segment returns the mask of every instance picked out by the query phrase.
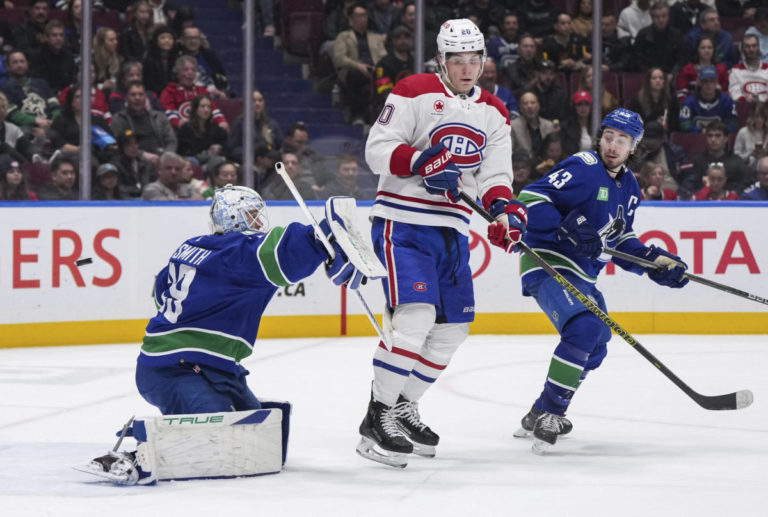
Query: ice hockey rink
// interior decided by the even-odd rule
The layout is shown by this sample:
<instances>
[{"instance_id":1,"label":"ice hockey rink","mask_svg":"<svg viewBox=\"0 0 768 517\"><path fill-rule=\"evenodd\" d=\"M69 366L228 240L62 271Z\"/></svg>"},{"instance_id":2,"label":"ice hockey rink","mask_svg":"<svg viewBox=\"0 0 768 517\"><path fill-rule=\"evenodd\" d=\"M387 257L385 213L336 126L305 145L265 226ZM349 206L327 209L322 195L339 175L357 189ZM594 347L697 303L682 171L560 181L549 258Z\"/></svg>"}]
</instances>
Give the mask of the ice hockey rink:
<instances>
[{"instance_id":1,"label":"ice hockey rink","mask_svg":"<svg viewBox=\"0 0 768 517\"><path fill-rule=\"evenodd\" d=\"M117 487L71 469L113 447L115 433L131 415L148 416L159 414L137 394L132 377L138 345L118 345L1 349L0 358L0 516L106 517L151 515L368 516L672 516L768 516L768 375L768 336L635 336L693 389L710 396L750 388L756 397L753 406L739 411L706 411L698 406L617 335L611 340L607 361L582 386L568 415L575 427L546 457L532 455L529 441L511 436L541 387L556 336L471 336L421 404L422 419L442 436L435 459L413 457L406 470L395 469L359 458L354 451L358 438L357 430L368 401L374 340L370 338L261 340L245 365L251 371L250 384L257 396L289 400L294 404L288 462L282 474L250 478L169 482L147 487ZM136 443L127 438L124 449Z\"/></svg>"}]
</instances>

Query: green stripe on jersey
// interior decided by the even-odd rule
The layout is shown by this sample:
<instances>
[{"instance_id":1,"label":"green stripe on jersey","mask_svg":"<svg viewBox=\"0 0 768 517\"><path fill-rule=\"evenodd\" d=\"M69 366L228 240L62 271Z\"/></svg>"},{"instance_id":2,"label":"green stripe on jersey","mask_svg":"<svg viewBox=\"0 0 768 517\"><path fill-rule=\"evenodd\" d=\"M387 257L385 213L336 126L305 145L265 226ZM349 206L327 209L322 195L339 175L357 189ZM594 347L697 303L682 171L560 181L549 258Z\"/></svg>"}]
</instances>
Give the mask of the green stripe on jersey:
<instances>
[{"instance_id":1,"label":"green stripe on jersey","mask_svg":"<svg viewBox=\"0 0 768 517\"><path fill-rule=\"evenodd\" d=\"M285 231L285 227L275 227L269 233L263 241L259 248L258 257L261 266L269 281L275 285L281 287L288 286L292 284L285 276L282 271L280 265L277 250L281 239Z\"/></svg>"},{"instance_id":2,"label":"green stripe on jersey","mask_svg":"<svg viewBox=\"0 0 768 517\"><path fill-rule=\"evenodd\" d=\"M187 329L165 334L153 335L145 335L143 339L142 350L149 355L165 355L177 352L182 349L209 353L221 357L227 357L238 362L252 354L252 349L243 341L224 335L205 332L197 330Z\"/></svg>"},{"instance_id":3,"label":"green stripe on jersey","mask_svg":"<svg viewBox=\"0 0 768 517\"><path fill-rule=\"evenodd\" d=\"M581 383L581 377L583 368L563 360L553 355L548 372L548 380L564 388L569 389L576 390Z\"/></svg>"},{"instance_id":4,"label":"green stripe on jersey","mask_svg":"<svg viewBox=\"0 0 768 517\"><path fill-rule=\"evenodd\" d=\"M551 202L546 196L536 193L524 190L518 195L517 200L526 204L529 205L540 202Z\"/></svg>"},{"instance_id":5,"label":"green stripe on jersey","mask_svg":"<svg viewBox=\"0 0 768 517\"><path fill-rule=\"evenodd\" d=\"M598 278L587 275L577 264L566 257L543 250L537 249L533 250L550 265L555 268L565 268L570 270L577 275L587 281L595 283ZM530 257L526 254L523 254L520 261L521 267L521 276L531 270L539 268L538 264Z\"/></svg>"}]
</instances>

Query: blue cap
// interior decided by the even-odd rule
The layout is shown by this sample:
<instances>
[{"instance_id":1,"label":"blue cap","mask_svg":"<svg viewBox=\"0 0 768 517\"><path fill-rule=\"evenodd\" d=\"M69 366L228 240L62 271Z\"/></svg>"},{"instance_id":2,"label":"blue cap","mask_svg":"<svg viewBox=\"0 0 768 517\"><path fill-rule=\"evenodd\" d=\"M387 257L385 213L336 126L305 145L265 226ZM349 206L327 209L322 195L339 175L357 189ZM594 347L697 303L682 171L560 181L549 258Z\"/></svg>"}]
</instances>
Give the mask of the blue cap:
<instances>
[{"instance_id":1,"label":"blue cap","mask_svg":"<svg viewBox=\"0 0 768 517\"><path fill-rule=\"evenodd\" d=\"M699 79L703 80L704 79L716 79L717 75L716 68L711 65L707 65L701 67L699 71Z\"/></svg>"}]
</instances>

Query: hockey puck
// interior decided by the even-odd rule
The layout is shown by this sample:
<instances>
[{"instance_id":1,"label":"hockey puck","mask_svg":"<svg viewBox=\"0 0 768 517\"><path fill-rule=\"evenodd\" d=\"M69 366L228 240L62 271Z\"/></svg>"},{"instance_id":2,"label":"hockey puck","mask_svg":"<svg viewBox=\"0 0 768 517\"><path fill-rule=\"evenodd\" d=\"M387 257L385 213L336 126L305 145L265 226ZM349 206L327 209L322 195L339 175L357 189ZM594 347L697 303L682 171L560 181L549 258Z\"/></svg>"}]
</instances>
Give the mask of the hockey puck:
<instances>
[{"instance_id":1,"label":"hockey puck","mask_svg":"<svg viewBox=\"0 0 768 517\"><path fill-rule=\"evenodd\" d=\"M83 258L76 261L76 266L80 267L81 266L85 265L90 264L93 262L92 258Z\"/></svg>"}]
</instances>

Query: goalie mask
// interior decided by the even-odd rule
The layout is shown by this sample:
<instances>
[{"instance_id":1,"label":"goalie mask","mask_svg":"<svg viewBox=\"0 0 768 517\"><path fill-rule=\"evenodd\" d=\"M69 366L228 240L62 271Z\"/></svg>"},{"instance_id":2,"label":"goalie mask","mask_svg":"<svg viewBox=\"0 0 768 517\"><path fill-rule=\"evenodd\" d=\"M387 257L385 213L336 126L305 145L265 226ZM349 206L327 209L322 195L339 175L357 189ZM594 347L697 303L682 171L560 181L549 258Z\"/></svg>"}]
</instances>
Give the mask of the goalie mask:
<instances>
[{"instance_id":1,"label":"goalie mask","mask_svg":"<svg viewBox=\"0 0 768 517\"><path fill-rule=\"evenodd\" d=\"M268 232L269 226L266 211L266 204L259 194L250 188L228 184L224 188L216 189L210 211L211 226L214 233L223 234L237 232L250 232L262 234Z\"/></svg>"},{"instance_id":2,"label":"goalie mask","mask_svg":"<svg viewBox=\"0 0 768 517\"><path fill-rule=\"evenodd\" d=\"M451 53L474 52L482 53L482 62L477 79L482 75L484 63L487 55L484 35L474 23L468 19L453 19L443 23L438 34L436 39L439 58L439 64L443 77L448 78L446 64L447 55Z\"/></svg>"}]
</instances>

